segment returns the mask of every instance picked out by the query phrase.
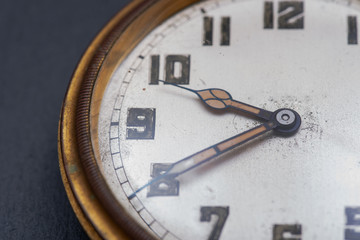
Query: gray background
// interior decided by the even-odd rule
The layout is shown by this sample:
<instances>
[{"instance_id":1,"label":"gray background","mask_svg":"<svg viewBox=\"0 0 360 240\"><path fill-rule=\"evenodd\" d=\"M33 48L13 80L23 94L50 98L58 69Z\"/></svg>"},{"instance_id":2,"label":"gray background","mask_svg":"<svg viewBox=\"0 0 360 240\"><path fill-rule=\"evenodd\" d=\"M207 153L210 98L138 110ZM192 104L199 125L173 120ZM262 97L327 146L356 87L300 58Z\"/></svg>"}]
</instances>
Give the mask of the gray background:
<instances>
[{"instance_id":1,"label":"gray background","mask_svg":"<svg viewBox=\"0 0 360 240\"><path fill-rule=\"evenodd\" d=\"M59 115L65 92L73 71L82 54L97 33L115 13L127 4L131 0L64 0L60 1L42 0L33 1L25 0L2 1L0 9L0 107L1 111L0 122L0 239L87 239L87 238L69 204L61 179L58 165L57 146L57 130Z\"/></svg>"}]
</instances>

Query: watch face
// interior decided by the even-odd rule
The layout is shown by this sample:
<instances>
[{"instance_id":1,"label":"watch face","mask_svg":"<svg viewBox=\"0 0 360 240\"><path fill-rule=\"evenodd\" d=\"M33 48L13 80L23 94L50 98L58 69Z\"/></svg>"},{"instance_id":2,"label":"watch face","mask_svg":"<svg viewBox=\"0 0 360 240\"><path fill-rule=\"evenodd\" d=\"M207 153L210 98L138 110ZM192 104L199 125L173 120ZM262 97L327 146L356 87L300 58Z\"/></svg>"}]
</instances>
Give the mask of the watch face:
<instances>
[{"instance_id":1,"label":"watch face","mask_svg":"<svg viewBox=\"0 0 360 240\"><path fill-rule=\"evenodd\" d=\"M360 239L360 130L358 126L360 98L360 47L358 43L358 22L360 18L360 2L320 0L304 1L209 0L190 5L170 17L145 36L125 54L112 52L113 62L106 71L111 73L100 100L92 102L100 108L91 126L97 166L116 201L135 222L155 237L161 239L293 239Z\"/></svg>"}]
</instances>

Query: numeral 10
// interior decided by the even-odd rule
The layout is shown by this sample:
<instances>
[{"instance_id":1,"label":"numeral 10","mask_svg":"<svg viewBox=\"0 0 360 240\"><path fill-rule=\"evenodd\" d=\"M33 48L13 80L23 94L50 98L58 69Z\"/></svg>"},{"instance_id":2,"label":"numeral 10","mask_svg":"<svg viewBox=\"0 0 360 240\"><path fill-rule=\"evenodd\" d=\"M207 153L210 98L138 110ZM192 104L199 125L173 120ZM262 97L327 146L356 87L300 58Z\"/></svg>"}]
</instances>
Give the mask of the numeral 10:
<instances>
[{"instance_id":1,"label":"numeral 10","mask_svg":"<svg viewBox=\"0 0 360 240\"><path fill-rule=\"evenodd\" d=\"M190 76L190 55L168 55L165 57L164 72L165 82L180 84L189 84ZM159 83L160 75L160 55L151 55L151 67L150 80L149 84L153 85L157 85Z\"/></svg>"}]
</instances>

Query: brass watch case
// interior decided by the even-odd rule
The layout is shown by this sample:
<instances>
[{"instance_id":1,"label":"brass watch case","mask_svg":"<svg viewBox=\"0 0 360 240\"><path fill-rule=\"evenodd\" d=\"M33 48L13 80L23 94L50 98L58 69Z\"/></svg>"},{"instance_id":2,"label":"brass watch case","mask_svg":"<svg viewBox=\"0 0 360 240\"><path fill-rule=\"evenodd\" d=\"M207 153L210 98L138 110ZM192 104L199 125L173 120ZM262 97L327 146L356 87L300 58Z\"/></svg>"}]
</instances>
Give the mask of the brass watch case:
<instances>
[{"instance_id":1,"label":"brass watch case","mask_svg":"<svg viewBox=\"0 0 360 240\"><path fill-rule=\"evenodd\" d=\"M98 118L103 95L109 80L114 71L139 42L156 27L168 18L183 9L200 0L133 0L130 4L113 17L111 21L103 28L87 49L74 72L64 100L59 124L58 137L58 150L61 175L69 200L78 219L90 238L95 239L155 239L154 235L141 227L130 217L126 213L116 200L105 182L100 170L100 161L98 141Z\"/></svg>"}]
</instances>

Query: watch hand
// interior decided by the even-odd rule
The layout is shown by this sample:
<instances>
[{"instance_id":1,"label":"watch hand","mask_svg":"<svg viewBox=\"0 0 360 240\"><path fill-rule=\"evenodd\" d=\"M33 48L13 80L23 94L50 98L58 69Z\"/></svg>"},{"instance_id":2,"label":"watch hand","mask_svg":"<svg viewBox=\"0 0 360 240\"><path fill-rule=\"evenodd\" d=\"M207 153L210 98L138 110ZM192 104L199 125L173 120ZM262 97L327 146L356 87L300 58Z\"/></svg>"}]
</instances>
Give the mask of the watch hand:
<instances>
[{"instance_id":1,"label":"watch hand","mask_svg":"<svg viewBox=\"0 0 360 240\"><path fill-rule=\"evenodd\" d=\"M166 82L162 80L158 81L168 84L190 91L194 93L207 105L212 108L216 109L220 109L233 108L252 115L268 121L273 113L264 109L258 108L245 103L239 101L233 100L231 94L226 91L221 89L215 88L199 90L195 90L173 83Z\"/></svg>"},{"instance_id":2,"label":"watch hand","mask_svg":"<svg viewBox=\"0 0 360 240\"><path fill-rule=\"evenodd\" d=\"M229 151L234 148L239 146L271 130L273 130L280 134L288 136L297 132L301 124L301 118L298 113L290 109L279 109L273 113L269 121L262 124L254 128L241 133L209 147L185 158L170 165L169 169L163 174L153 179L138 189L128 197L131 199L135 197L137 193L154 183L166 177L173 178L178 176L215 158Z\"/></svg>"},{"instance_id":3,"label":"watch hand","mask_svg":"<svg viewBox=\"0 0 360 240\"><path fill-rule=\"evenodd\" d=\"M239 146L277 127L279 125L274 121L269 121L258 126L254 128L241 133L209 147L183 159L172 164L167 171L163 174L153 179L143 186L138 189L132 194L128 197L131 199L136 196L136 194L150 185L158 181L163 178L168 177L174 178L186 172L207 162L210 160L223 154L234 148Z\"/></svg>"}]
</instances>

